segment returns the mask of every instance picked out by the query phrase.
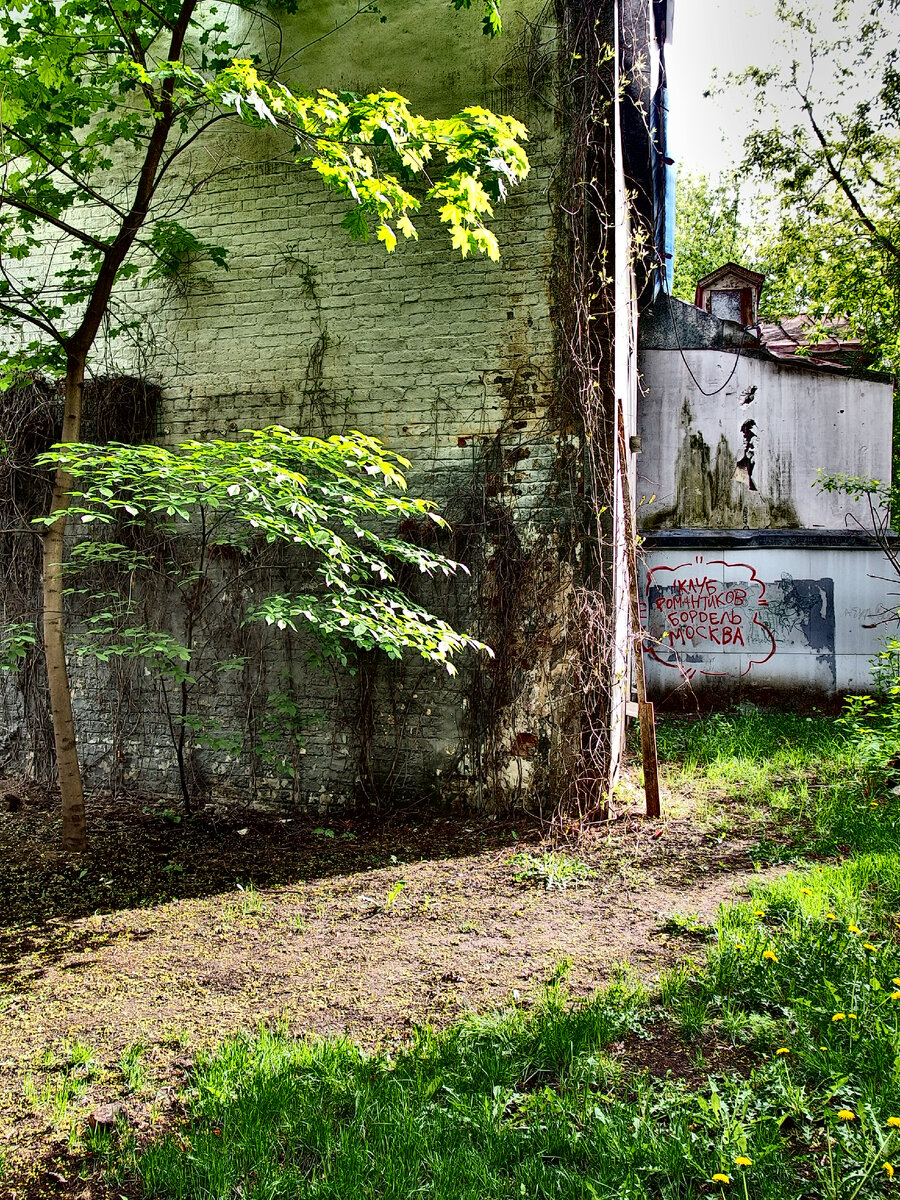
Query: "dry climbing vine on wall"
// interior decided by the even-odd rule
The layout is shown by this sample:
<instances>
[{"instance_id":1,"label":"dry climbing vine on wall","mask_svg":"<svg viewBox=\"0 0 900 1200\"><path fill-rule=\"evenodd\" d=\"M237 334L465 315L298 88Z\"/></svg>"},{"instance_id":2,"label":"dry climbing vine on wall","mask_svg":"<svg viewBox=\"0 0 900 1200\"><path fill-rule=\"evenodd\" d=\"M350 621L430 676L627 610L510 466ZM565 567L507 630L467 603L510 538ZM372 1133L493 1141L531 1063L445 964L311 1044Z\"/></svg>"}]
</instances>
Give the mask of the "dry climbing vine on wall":
<instances>
[{"instance_id":1,"label":"dry climbing vine on wall","mask_svg":"<svg viewBox=\"0 0 900 1200\"><path fill-rule=\"evenodd\" d=\"M571 445L562 440L561 464L570 474L574 562L578 582L573 592L569 646L576 666L574 696L579 713L569 752L572 768L561 811L572 818L586 819L605 810L610 778L610 700L614 647L612 579L612 522L615 462L614 319L614 138L613 91L615 76L612 48L614 12L610 0L586 0L578 4L560 3L564 151L557 178L556 324L558 340L558 425L561 435L570 432Z\"/></svg>"},{"instance_id":2,"label":"dry climbing vine on wall","mask_svg":"<svg viewBox=\"0 0 900 1200\"><path fill-rule=\"evenodd\" d=\"M614 662L614 608L612 591L615 412L613 348L613 12L611 3L565 4L560 0L552 28L545 10L500 81L511 94L523 90L536 105L549 90L559 102L550 105L563 147L553 180L554 258L551 270L551 314L557 335L555 379L528 382L540 369L524 347L511 347L508 369L495 373L503 415L498 428L471 439L472 467L455 485L443 508L451 532L403 527L405 539L447 537L440 549L466 563L472 574L467 584L451 583L443 596L425 598L494 648L495 658L467 664L458 702L464 711L464 736L455 755L442 767L444 801L458 793L485 808L527 807L564 828L604 811L610 783L610 693ZM427 713L414 703L421 685L407 688L391 669L366 663L361 674L357 736L361 779L366 799L396 798L409 756L417 754ZM544 482L541 498L523 503L518 485L523 464ZM390 732L375 726L376 707L393 714ZM551 44L556 75L552 90L546 87ZM550 392L550 406L535 398Z\"/></svg>"},{"instance_id":3,"label":"dry climbing vine on wall","mask_svg":"<svg viewBox=\"0 0 900 1200\"><path fill-rule=\"evenodd\" d=\"M48 470L34 466L36 457L50 448L61 436L64 394L54 383L39 377L5 392L0 399L0 637L5 643L19 630L21 639L11 686L0 687L0 711L5 719L6 741L0 743L0 766L27 763L34 777L48 781L54 774L53 742L40 637L41 541L31 521L48 510L52 483ZM102 444L111 441L139 442L153 435L160 391L156 385L128 375L91 378L85 385L85 418L82 428L83 440ZM15 744L24 735L27 745Z\"/></svg>"}]
</instances>

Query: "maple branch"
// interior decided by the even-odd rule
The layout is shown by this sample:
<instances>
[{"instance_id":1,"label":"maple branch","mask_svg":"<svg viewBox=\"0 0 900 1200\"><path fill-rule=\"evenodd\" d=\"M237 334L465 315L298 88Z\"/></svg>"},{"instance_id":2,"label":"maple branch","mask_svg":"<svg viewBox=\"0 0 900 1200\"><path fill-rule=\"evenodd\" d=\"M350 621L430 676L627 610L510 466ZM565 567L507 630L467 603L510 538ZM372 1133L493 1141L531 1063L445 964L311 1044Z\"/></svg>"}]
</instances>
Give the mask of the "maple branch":
<instances>
[{"instance_id":1,"label":"maple branch","mask_svg":"<svg viewBox=\"0 0 900 1200\"><path fill-rule=\"evenodd\" d=\"M900 247L881 232L862 207L843 174L835 165L828 146L827 138L816 121L808 96L797 88L813 131L822 149L823 160L830 175L844 194L863 225L877 243L881 245L894 257L900 260Z\"/></svg>"},{"instance_id":2,"label":"maple branch","mask_svg":"<svg viewBox=\"0 0 900 1200\"><path fill-rule=\"evenodd\" d=\"M31 314L22 311L0 300L0 311L28 323L33 325L62 345L64 345L64 339L61 334L50 325Z\"/></svg>"},{"instance_id":3,"label":"maple branch","mask_svg":"<svg viewBox=\"0 0 900 1200\"><path fill-rule=\"evenodd\" d=\"M59 229L63 232L104 253L109 249L109 245L83 231L79 230L58 218L25 202L12 197L7 194L0 194L0 209L4 203L31 214L37 218Z\"/></svg>"}]
</instances>

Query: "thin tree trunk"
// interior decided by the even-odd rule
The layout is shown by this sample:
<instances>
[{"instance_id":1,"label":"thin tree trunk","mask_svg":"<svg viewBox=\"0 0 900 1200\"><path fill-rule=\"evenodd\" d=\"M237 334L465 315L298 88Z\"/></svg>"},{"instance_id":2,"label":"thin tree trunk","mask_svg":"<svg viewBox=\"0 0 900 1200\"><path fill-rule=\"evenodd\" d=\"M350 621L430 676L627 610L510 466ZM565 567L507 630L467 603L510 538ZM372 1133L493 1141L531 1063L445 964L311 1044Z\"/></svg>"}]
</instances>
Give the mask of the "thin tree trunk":
<instances>
[{"instance_id":1,"label":"thin tree trunk","mask_svg":"<svg viewBox=\"0 0 900 1200\"><path fill-rule=\"evenodd\" d=\"M66 515L60 515L46 530L43 539L43 636L61 798L63 850L78 852L86 849L86 828L83 786L77 753L71 697L64 642L63 577L64 540L67 521ZM77 442L80 436L85 366L84 357L70 357L67 366L64 421L61 442ZM65 508L72 480L68 473L58 468L54 482L51 515Z\"/></svg>"}]
</instances>

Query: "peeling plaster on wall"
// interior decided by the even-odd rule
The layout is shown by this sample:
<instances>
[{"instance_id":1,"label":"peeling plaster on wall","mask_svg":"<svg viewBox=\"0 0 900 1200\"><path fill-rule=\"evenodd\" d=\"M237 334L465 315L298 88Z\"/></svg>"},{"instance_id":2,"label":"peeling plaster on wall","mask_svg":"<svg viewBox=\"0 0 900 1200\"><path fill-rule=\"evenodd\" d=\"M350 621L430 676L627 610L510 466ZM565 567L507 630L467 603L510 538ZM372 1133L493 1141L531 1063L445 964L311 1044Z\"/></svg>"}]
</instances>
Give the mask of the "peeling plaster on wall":
<instances>
[{"instance_id":1,"label":"peeling plaster on wall","mask_svg":"<svg viewBox=\"0 0 900 1200\"><path fill-rule=\"evenodd\" d=\"M637 491L656 499L640 508L640 524L645 531L677 528L746 529L781 528L842 529L855 519L866 522L866 509L835 493L824 494L814 488L818 470L889 478L893 387L885 380L790 365L718 349L677 351L644 347L641 354L643 392L639 426L642 442ZM741 427L751 420L752 473L744 478L746 434ZM759 491L750 492L750 479Z\"/></svg>"},{"instance_id":2,"label":"peeling plaster on wall","mask_svg":"<svg viewBox=\"0 0 900 1200\"><path fill-rule=\"evenodd\" d=\"M785 571L779 582L770 586L767 619L776 639L790 635L795 630L800 630L809 648L817 653L817 660L828 667L833 688L836 681L834 582L830 577L816 580L797 580Z\"/></svg>"},{"instance_id":3,"label":"peeling plaster on wall","mask_svg":"<svg viewBox=\"0 0 900 1200\"><path fill-rule=\"evenodd\" d=\"M871 683L869 659L880 650L880 632L865 626L891 605L880 557L862 532L869 520L865 506L815 487L818 471L891 478L892 385L883 377L780 362L735 340L741 329L673 300L650 312L642 328L641 367L644 393L639 430L643 441L638 492L654 498L640 509L641 528L646 534L644 598L648 631L648 684L656 700L706 691L738 697L772 689L818 697L863 690Z\"/></svg>"},{"instance_id":4,"label":"peeling plaster on wall","mask_svg":"<svg viewBox=\"0 0 900 1200\"><path fill-rule=\"evenodd\" d=\"M886 582L880 578L881 553L852 538L841 548L790 546L798 531L775 534L705 534L700 554L687 545L688 534L653 534L642 568L642 600L648 633L647 656L648 685L654 699L664 701L686 692L751 696L758 689L825 697L867 689L871 682L869 661L881 648L882 631L872 626L886 601ZM745 544L723 548L737 539Z\"/></svg>"}]
</instances>

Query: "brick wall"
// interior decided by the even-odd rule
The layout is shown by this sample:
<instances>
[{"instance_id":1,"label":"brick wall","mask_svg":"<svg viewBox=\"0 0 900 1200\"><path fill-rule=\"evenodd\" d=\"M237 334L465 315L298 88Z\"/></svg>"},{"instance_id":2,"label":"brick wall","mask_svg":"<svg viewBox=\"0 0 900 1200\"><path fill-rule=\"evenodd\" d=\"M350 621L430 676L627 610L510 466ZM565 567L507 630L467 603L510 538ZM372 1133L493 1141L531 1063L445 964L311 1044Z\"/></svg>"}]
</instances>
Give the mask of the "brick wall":
<instances>
[{"instance_id":1,"label":"brick wall","mask_svg":"<svg viewBox=\"0 0 900 1200\"><path fill-rule=\"evenodd\" d=\"M531 175L496 215L502 261L461 260L433 212L424 209L416 223L421 237L388 256L381 245L353 243L340 225L345 209L311 172L283 160L283 146L258 135L212 140L184 164L173 191L195 186L215 161L218 172L200 187L178 218L200 238L228 247L230 271L199 263L174 287L147 289L128 298L144 316L138 364L164 386L158 433L164 441L227 436L242 428L277 423L311 434L359 428L411 460L410 490L439 500L456 532L446 548L470 563L473 579L425 587L420 596L453 622L482 636L499 652L495 665L468 656L455 680L420 660L391 664L366 655L359 671L312 672L306 665L303 640L242 629L237 605L225 625L205 632L209 662L250 648L245 670L206 676L190 701L199 713L214 714L235 745L195 745L189 764L201 789L326 810L359 796L429 797L489 805L546 792L565 760L573 678L566 652L572 572L571 445L553 417L555 350L551 301L554 246L553 179L560 148L551 108L532 88L534 54L543 53L539 88L546 88L555 47L546 5L530 4L525 25L508 6L504 44L481 43L474 20L442 12L423 27L435 4L398 1L385 7L388 33L369 25L364 40L333 39L307 72L313 83L398 86L423 111L448 111L477 101L515 112L531 128ZM165 707L139 663L94 666L81 659L73 667L82 753L89 783L115 782L167 794L178 790ZM280 768L247 751L267 721L266 700L289 693L302 715L305 740ZM134 366L120 345L115 360L125 370ZM385 62L398 79L373 77ZM428 52L421 49L421 28L429 28Z\"/></svg>"}]
</instances>

